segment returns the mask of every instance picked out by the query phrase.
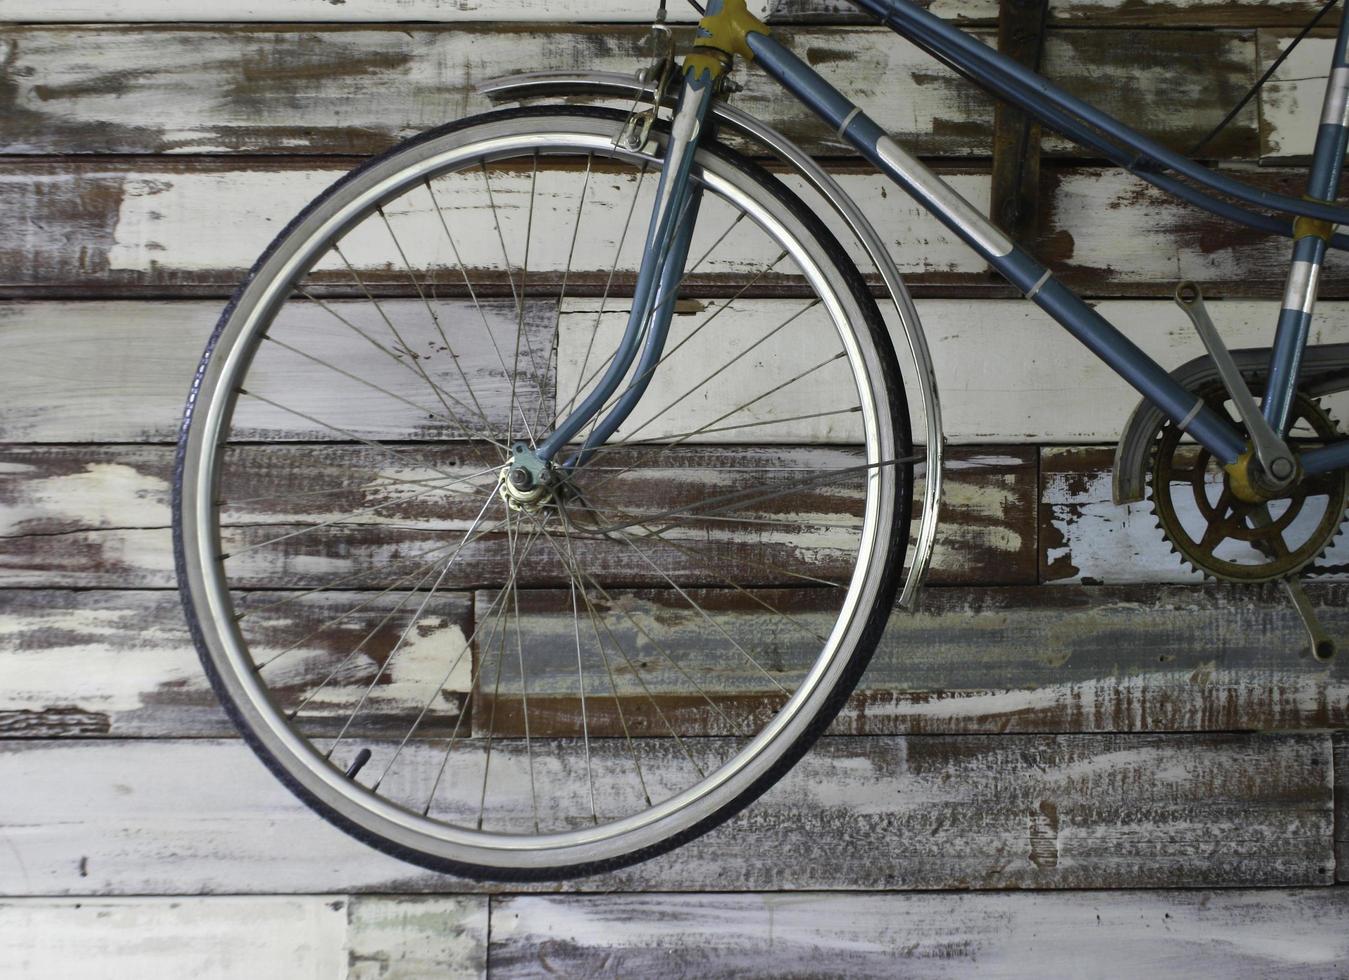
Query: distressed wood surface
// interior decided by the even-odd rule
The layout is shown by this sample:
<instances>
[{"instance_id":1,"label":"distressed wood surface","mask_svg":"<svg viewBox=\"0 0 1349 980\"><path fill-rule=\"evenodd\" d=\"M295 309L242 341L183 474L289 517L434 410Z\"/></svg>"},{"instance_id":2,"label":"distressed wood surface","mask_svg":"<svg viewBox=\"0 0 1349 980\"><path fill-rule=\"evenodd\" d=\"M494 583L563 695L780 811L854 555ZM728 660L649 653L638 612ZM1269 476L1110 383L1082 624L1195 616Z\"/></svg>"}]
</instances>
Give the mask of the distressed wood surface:
<instances>
[{"instance_id":1,"label":"distressed wood surface","mask_svg":"<svg viewBox=\"0 0 1349 980\"><path fill-rule=\"evenodd\" d=\"M328 445L321 447L240 447L227 480L248 497L225 512L229 539L245 548L339 514L394 503L391 509L361 514L340 525L248 553L229 566L232 586L248 589L311 587L341 579L374 564L395 569L360 579L361 589L377 589L408 570L405 563L445 540L447 529L467 529L474 516L452 497L448 507L414 500L404 487L384 484L378 475L364 481L372 450ZM12 503L0 507L0 525L7 547L0 561L0 575L9 586L170 587L174 584L169 532L169 497L173 451L168 447L51 447L3 450L5 468L0 481ZM952 452L947 475L947 501L934 558L934 583L1032 583L1036 579L1035 449L1003 446L995 452L970 449ZM670 493L697 493L709 475L697 468L704 455L689 452L686 463L640 474L651 490L635 486L633 498L671 499ZM818 457L821 451L761 451L714 455L747 464L766 459L773 466ZM828 536L826 521L812 531L810 518L802 518L760 541L787 549L809 529L821 544ZM802 509L831 508L849 515L855 501L841 489L835 494L818 493L801 498ZM305 497L304 489L350 484L352 466L362 478L340 499ZM595 568L607 568L617 559L635 576L632 555L607 557L608 550L594 544ZM469 577L489 572L475 548L463 554ZM667 569L689 563L672 554ZM400 572L389 563L403 558Z\"/></svg>"},{"instance_id":2,"label":"distressed wood surface","mask_svg":"<svg viewBox=\"0 0 1349 980\"><path fill-rule=\"evenodd\" d=\"M895 613L866 675L833 730L839 734L1283 730L1349 727L1349 668L1343 660L1326 665L1309 658L1295 613L1275 590L1139 586L1121 587L933 588L925 593L919 614ZM0 736L11 738L231 736L235 735L197 663L176 593L167 591L37 589L7 592L0 617L0 674L13 679L0 690ZM437 611L421 618L417 639L425 655L402 658L397 675L374 691L375 711L361 716L360 733L400 737L443 671L464 626ZM563 700L574 675L555 661L558 638L572 623L540 616L530 623L531 711L535 720L559 707L542 696L547 685ZM1346 586L1312 584L1307 587L1326 627L1348 636ZM344 657L353 645L333 631L312 639L304 656L323 664L326 651ZM351 688L339 684L311 716L317 719L353 700ZM269 617L264 638L296 636L294 621L276 612ZM431 735L453 727L452 693L429 723ZM342 595L308 600L294 618L346 601ZM614 631L633 630L624 616L613 616ZM286 596L268 593L254 598L257 605ZM465 689L466 671L446 686ZM286 665L295 679L306 676L301 667ZM686 718L686 725L707 717L703 710Z\"/></svg>"},{"instance_id":3,"label":"distressed wood surface","mask_svg":"<svg viewBox=\"0 0 1349 980\"><path fill-rule=\"evenodd\" d=\"M1312 34L1302 40L1262 89L1260 97L1260 154L1262 159L1278 162L1309 160L1314 146L1335 42L1334 24L1336 15L1333 11ZM1291 30L1263 29L1258 32L1258 55L1262 73L1287 48L1298 32Z\"/></svg>"},{"instance_id":4,"label":"distressed wood surface","mask_svg":"<svg viewBox=\"0 0 1349 980\"><path fill-rule=\"evenodd\" d=\"M175 440L188 385L222 304L215 302L88 302L0 303L0 383L7 395L0 403L0 440L9 443L167 442ZM918 300L918 308L935 362L946 436L953 443L1089 443L1114 441L1139 398L1137 393L1043 313L1023 301ZM1161 365L1175 367L1202 353L1197 336L1171 302L1108 301L1097 308ZM353 381L330 388L326 383L303 393L303 397L380 437L446 433L447 425L413 418L413 409ZM1276 300L1216 302L1209 307L1232 348L1269 344ZM255 403L249 409L254 435L290 439L328 439L333 434L290 414ZM381 358L360 360L362 374L397 383L396 390L444 416L442 407L421 392L419 378L391 364L385 375ZM1349 305L1321 303L1310 334L1312 344L1349 341ZM272 365L317 380L326 372L293 356L259 362L259 372ZM769 321L775 301L738 301L746 322ZM1337 419L1349 418L1349 400L1341 395L1325 402ZM274 372L265 383L286 391L284 377ZM718 385L709 395L726 399L736 389ZM425 310L414 300L413 323L423 323ZM890 313L896 347L904 344ZM910 403L917 406L917 390L909 386ZM315 315L300 320L327 327ZM432 371L450 370L432 360Z\"/></svg>"},{"instance_id":5,"label":"distressed wood surface","mask_svg":"<svg viewBox=\"0 0 1349 980\"><path fill-rule=\"evenodd\" d=\"M1333 735L1334 767L1334 795L1336 855L1337 859L1336 878L1337 882L1349 882L1349 734L1341 732Z\"/></svg>"},{"instance_id":6,"label":"distressed wood surface","mask_svg":"<svg viewBox=\"0 0 1349 980\"><path fill-rule=\"evenodd\" d=\"M736 890L1006 888L1307 885L1333 880L1330 740L1328 735L1008 736L827 738L760 802L734 821L669 855L627 870L570 883L581 890ZM460 891L492 889L424 871L369 850L319 820L283 789L237 740L0 743L0 777L26 791L0 799L8 846L0 851L0 882L8 895L271 893L343 890Z\"/></svg>"},{"instance_id":7,"label":"distressed wood surface","mask_svg":"<svg viewBox=\"0 0 1349 980\"><path fill-rule=\"evenodd\" d=\"M230 6L228 20L238 22L450 22L471 21L520 22L646 22L655 8L632 0L573 0L564 4L551 0L465 0L449 5L437 0L367 0L361 3L332 4L331 0L285 0L281 2L244 2ZM1067 25L1196 26L1229 27L1303 23L1319 6L1312 0L1151 0L1141 3L1124 0L1057 0L1050 9L1051 21ZM185 0L13 0L7 7L10 20L35 23L142 22L219 22L222 13ZM749 9L772 23L864 23L868 18L845 0L750 0ZM941 17L961 24L993 22L997 14L997 0L919 0L920 4ZM698 16L688 4L669 4L668 15L670 22L692 23Z\"/></svg>"},{"instance_id":8,"label":"distressed wood surface","mask_svg":"<svg viewBox=\"0 0 1349 980\"><path fill-rule=\"evenodd\" d=\"M1118 507L1111 498L1112 448L1045 447L1041 456L1041 515L1042 581L1055 583L1202 582L1202 576L1180 561L1158 530L1150 500ZM1349 539L1341 533L1310 569L1314 577L1341 580L1349 576ZM1191 501L1177 501L1182 522L1197 518L1197 510ZM1303 525L1294 524L1289 538L1296 541L1296 529ZM1319 509L1312 516L1319 519Z\"/></svg>"},{"instance_id":9,"label":"distressed wood surface","mask_svg":"<svg viewBox=\"0 0 1349 980\"><path fill-rule=\"evenodd\" d=\"M0 130L0 150L11 153L279 153L367 153L487 105L473 90L475 83L514 71L556 68L629 72L642 61L643 27L530 27L466 24L455 26L284 27L10 27L0 31L5 50L6 122ZM1061 85L1179 149L1195 142L1254 81L1253 31L1127 30L1053 31L1046 46L1044 72ZM779 31L782 40L921 154L983 157L990 151L991 100L911 45L882 28L802 28ZM750 71L736 103L815 150L844 151L847 145L812 121L764 74ZM1211 150L1222 157L1253 158L1258 150L1254 107L1247 107ZM892 87L895 78L913 79L897 99ZM1068 153L1072 145L1054 139L1046 147Z\"/></svg>"},{"instance_id":10,"label":"distressed wood surface","mask_svg":"<svg viewBox=\"0 0 1349 980\"><path fill-rule=\"evenodd\" d=\"M1259 980L1266 977L1325 978L1338 974L1349 955L1342 924L1349 911L1349 891L1324 889L1211 892L1155 892L1011 895L753 895L517 896L493 900L489 968L494 977L530 977L562 974L598 977L647 976L718 978L847 976L855 978L1055 977L1102 978L1119 976L1123 962L1131 975L1187 976L1202 962L1204 972L1237 980Z\"/></svg>"},{"instance_id":11,"label":"distressed wood surface","mask_svg":"<svg viewBox=\"0 0 1349 980\"><path fill-rule=\"evenodd\" d=\"M355 158L321 161L294 158L84 159L10 160L0 163L0 219L15 231L0 246L0 289L7 295L227 295L287 220L359 161ZM1169 295L1178 276L1204 283L1211 294L1279 296L1291 247L1286 239L1249 232L1189 207L1112 168L1044 168L1042 235L1028 246L1069 284L1090 296ZM873 222L907 280L928 292L997 288L978 256L881 176L842 164L832 172ZM598 244L579 253L593 263L609 255L634 191L631 176L598 188L586 214L605 207L617 213L606 232L603 221L586 218ZM426 250L412 256L423 266L445 251L443 232L424 195L407 199L402 227ZM988 208L989 180L987 168L947 167L942 175L980 211ZM1241 171L1236 176L1266 190L1301 195L1306 176L1299 170ZM501 214L523 231L526 194L504 194L513 187L527 188L528 174L499 173ZM387 241L377 251L352 258L364 277L389 281ZM1349 264L1342 253L1332 253L1322 285L1322 298L1347 295L1340 274ZM640 253L635 244L618 255L617 290L625 289ZM765 247L758 242L739 244L747 253L717 271L726 275L750 267ZM863 253L824 208L818 208L864 271L868 269ZM568 252L556 245L533 256L536 273L541 259L560 267ZM442 206L456 201L447 188L441 194ZM488 267L475 277L501 274Z\"/></svg>"},{"instance_id":12,"label":"distressed wood surface","mask_svg":"<svg viewBox=\"0 0 1349 980\"><path fill-rule=\"evenodd\" d=\"M918 614L895 612L869 669L833 730L851 734L964 732L1253 730L1338 727L1349 717L1342 669L1312 660L1300 622L1277 590L1136 587L1056 589L929 589ZM761 673L726 665L698 646L693 616L673 598L641 594L608 619L618 644L646 652L643 691L620 690L627 718L647 707L646 691L659 694L681 734L725 734L746 719L761 725L776 702ZM531 640L527 700L530 729L535 733L582 734L575 641L569 594L536 593L521 602L521 622ZM750 604L740 619L726 624L748 649L771 656L775 671L805 671L816 651L776 615ZM494 718L499 730L522 731L524 714L519 679L508 672L501 686L475 694L474 722ZM611 689L592 679L601 672L592 666L585 713L591 734L622 735ZM1343 586L1313 587L1313 601L1331 634L1349 638ZM761 598L799 622L812 623L813 597L764 592ZM713 715L702 696L711 689L721 714ZM697 690L673 662L703 678Z\"/></svg>"},{"instance_id":13,"label":"distressed wood surface","mask_svg":"<svg viewBox=\"0 0 1349 980\"><path fill-rule=\"evenodd\" d=\"M313 895L278 897L161 897L56 899L40 898L0 901L0 971L14 977L86 976L91 964L98 963L98 976L110 980L189 976L213 980L247 977L263 980L366 980L422 977L485 978L489 902L483 897L363 896Z\"/></svg>"},{"instance_id":14,"label":"distressed wood surface","mask_svg":"<svg viewBox=\"0 0 1349 980\"><path fill-rule=\"evenodd\" d=\"M431 505L388 478L417 478L414 462L448 458L444 448L425 450L405 467L393 466L363 446L298 446L241 447L226 460L226 494L233 485L241 501L224 512L230 539L245 547L354 510L389 506L303 536L243 554L230 566L231 584L239 588L292 588L324 585L376 564L375 576L345 587L379 588L408 571L407 561L444 541L446 529L467 529L476 513L451 494ZM173 587L169 503L173 450L168 447L10 447L2 450L0 536L7 544L0 561L0 577L8 586ZM1001 447L991 452L974 448L954 450L948 462L946 501L934 562L933 582L1025 584L1036 580L1035 448ZM698 467L719 458L740 465L788 465L818 459L825 450L749 449L711 454L695 451L672 455L668 466L639 475L630 499L676 500L701 491L710 475ZM800 498L803 511L833 507L846 515L855 503L847 487L834 492L818 491ZM757 540L789 550L810 527L809 517ZM497 574L471 545L464 555L466 582L481 574ZM595 542L591 551L599 569L621 560L630 573L639 574L632 555L605 557L610 552ZM316 487L351 487L337 499L303 495ZM738 547L733 528L725 533L727 549ZM829 536L823 524L811 532L820 542ZM672 554L667 569L692 561Z\"/></svg>"}]
</instances>

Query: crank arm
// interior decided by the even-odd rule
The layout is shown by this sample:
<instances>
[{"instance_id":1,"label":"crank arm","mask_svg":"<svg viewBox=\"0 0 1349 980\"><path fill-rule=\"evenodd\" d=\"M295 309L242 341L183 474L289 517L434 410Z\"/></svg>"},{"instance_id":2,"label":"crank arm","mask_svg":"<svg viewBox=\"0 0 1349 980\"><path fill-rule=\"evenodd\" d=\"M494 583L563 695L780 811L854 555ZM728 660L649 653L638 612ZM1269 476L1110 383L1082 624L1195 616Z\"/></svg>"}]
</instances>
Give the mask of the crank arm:
<instances>
[{"instance_id":1,"label":"crank arm","mask_svg":"<svg viewBox=\"0 0 1349 980\"><path fill-rule=\"evenodd\" d=\"M1284 588L1300 617L1308 634L1312 654L1318 661L1328 661L1334 657L1337 651L1337 644L1324 628L1317 617L1314 609L1299 580L1291 578L1283 580Z\"/></svg>"},{"instance_id":2,"label":"crank arm","mask_svg":"<svg viewBox=\"0 0 1349 980\"><path fill-rule=\"evenodd\" d=\"M1251 438L1257 459L1265 473L1277 483L1286 485L1297 473L1297 464L1283 439L1278 436L1260 411L1232 356L1223 343L1206 309L1199 286L1187 280L1177 285L1174 300L1190 318L1207 350Z\"/></svg>"},{"instance_id":3,"label":"crank arm","mask_svg":"<svg viewBox=\"0 0 1349 980\"><path fill-rule=\"evenodd\" d=\"M1287 578L1282 580L1283 587L1305 627L1310 643L1310 649L1314 658L1320 661L1328 661L1334 657L1337 651L1337 644L1321 624L1310 601L1298 579L1294 578ZM1262 505L1252 511L1250 518L1253 525L1258 528L1269 526L1273 522L1267 505Z\"/></svg>"}]
</instances>

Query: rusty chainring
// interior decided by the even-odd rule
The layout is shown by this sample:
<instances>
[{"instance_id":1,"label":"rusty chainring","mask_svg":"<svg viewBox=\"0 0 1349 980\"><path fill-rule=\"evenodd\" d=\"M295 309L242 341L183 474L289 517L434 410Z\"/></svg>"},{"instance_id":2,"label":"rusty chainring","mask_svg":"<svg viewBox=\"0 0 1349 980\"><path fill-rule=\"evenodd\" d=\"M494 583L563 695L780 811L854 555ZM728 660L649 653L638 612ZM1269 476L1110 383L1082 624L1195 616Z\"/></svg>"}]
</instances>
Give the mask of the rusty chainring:
<instances>
[{"instance_id":1,"label":"rusty chainring","mask_svg":"<svg viewBox=\"0 0 1349 980\"><path fill-rule=\"evenodd\" d=\"M1183 560L1201 573L1222 580L1255 583L1282 579L1295 575L1324 553L1341 529L1349 502L1349 473L1343 470L1304 478L1282 494L1261 505L1243 502L1232 492L1230 475L1206 448L1182 442L1182 431L1169 419L1158 428L1147 489L1160 530ZM1335 422L1316 400L1298 392L1290 412L1289 445L1299 452L1334 440L1341 435ZM1241 425L1228 405L1228 395L1219 382L1197 392L1209 406Z\"/></svg>"}]
</instances>

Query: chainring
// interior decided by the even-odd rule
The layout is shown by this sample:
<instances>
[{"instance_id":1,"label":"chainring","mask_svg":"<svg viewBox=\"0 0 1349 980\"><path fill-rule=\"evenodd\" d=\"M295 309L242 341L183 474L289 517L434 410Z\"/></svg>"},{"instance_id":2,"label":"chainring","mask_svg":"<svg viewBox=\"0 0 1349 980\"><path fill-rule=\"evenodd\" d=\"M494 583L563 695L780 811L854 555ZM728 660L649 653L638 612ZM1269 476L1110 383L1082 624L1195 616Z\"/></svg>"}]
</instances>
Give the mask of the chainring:
<instances>
[{"instance_id":1,"label":"chainring","mask_svg":"<svg viewBox=\"0 0 1349 980\"><path fill-rule=\"evenodd\" d=\"M1148 478L1148 494L1161 532L1181 559L1203 574L1217 579L1249 583L1267 582L1292 577L1321 556L1341 531L1349 504L1349 472L1342 470L1302 479L1282 495L1260 505L1239 500L1232 491L1230 475L1206 448L1182 442L1183 432L1168 419L1157 430ZM1334 420L1315 399L1297 392L1291 410L1288 443L1297 452L1335 440L1341 435ZM1205 403L1241 427L1222 383L1212 383L1197 391Z\"/></svg>"}]
</instances>

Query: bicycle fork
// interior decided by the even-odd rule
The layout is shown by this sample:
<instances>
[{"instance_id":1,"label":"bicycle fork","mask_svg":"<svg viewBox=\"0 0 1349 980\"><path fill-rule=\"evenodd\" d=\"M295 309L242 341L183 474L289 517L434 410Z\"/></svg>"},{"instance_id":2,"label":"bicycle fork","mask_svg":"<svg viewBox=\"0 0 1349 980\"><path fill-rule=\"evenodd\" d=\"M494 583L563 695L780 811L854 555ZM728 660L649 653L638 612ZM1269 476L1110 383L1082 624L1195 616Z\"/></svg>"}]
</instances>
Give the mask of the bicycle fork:
<instances>
[{"instance_id":1,"label":"bicycle fork","mask_svg":"<svg viewBox=\"0 0 1349 980\"><path fill-rule=\"evenodd\" d=\"M568 470L581 463L627 419L645 392L662 357L701 202L703 188L692 178L692 166L708 117L708 111L721 73L704 58L691 55L685 62L680 92L644 243L644 249L624 334L604 375L582 401L532 453L545 464L553 460L561 449L608 406L608 411L594 425L577 454L563 464ZM636 369L622 394L610 401L637 360Z\"/></svg>"}]
</instances>

